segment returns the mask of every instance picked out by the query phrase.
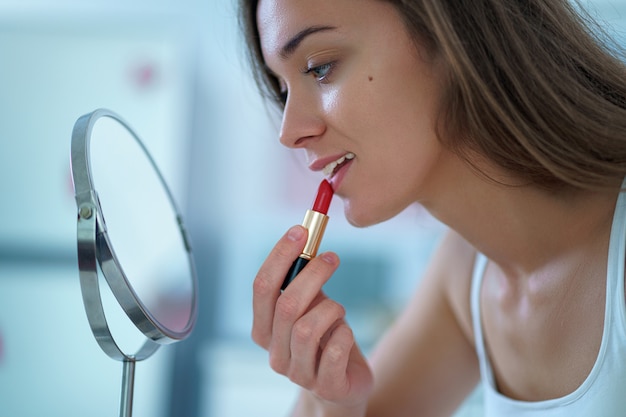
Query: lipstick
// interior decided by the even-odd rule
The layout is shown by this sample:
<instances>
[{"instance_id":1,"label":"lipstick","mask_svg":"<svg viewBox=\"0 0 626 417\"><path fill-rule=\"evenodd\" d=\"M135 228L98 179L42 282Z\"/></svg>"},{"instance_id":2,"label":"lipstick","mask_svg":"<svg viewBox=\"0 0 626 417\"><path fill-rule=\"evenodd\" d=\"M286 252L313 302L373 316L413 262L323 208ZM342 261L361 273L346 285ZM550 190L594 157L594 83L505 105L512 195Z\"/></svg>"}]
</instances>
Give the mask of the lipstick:
<instances>
[{"instance_id":1,"label":"lipstick","mask_svg":"<svg viewBox=\"0 0 626 417\"><path fill-rule=\"evenodd\" d=\"M316 256L320 244L329 218L327 214L334 192L329 182L325 178L320 184L317 195L312 208L307 210L302 224L308 231L308 236L306 244L302 252L292 265L286 276L280 289L284 290L305 266L312 259Z\"/></svg>"}]
</instances>

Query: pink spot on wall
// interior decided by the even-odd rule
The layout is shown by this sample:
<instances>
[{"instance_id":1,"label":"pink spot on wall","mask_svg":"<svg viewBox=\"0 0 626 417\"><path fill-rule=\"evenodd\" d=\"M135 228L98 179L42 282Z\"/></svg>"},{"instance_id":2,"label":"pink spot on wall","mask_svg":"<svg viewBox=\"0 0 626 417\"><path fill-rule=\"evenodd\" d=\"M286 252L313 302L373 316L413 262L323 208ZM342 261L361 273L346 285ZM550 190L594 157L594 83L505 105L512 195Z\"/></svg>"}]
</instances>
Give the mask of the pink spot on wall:
<instances>
[{"instance_id":1,"label":"pink spot on wall","mask_svg":"<svg viewBox=\"0 0 626 417\"><path fill-rule=\"evenodd\" d=\"M137 61L131 64L129 71L130 82L133 87L139 90L148 90L157 87L159 80L159 72L158 65L149 60L140 60L142 61Z\"/></svg>"}]
</instances>

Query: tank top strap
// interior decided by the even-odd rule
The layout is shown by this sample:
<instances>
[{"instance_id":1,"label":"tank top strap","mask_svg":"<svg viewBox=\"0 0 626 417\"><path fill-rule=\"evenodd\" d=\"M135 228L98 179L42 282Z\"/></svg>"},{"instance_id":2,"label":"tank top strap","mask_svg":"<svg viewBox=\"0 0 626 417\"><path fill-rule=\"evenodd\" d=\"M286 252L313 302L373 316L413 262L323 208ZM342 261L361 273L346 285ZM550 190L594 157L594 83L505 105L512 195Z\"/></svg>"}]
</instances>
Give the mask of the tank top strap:
<instances>
[{"instance_id":1,"label":"tank top strap","mask_svg":"<svg viewBox=\"0 0 626 417\"><path fill-rule=\"evenodd\" d=\"M488 258L481 253L478 253L475 260L472 277L470 300L471 311L476 351L479 361L481 373L484 377L491 378L491 373L489 367L489 363L486 352L483 335L480 302L480 296L483 279L488 261Z\"/></svg>"},{"instance_id":2,"label":"tank top strap","mask_svg":"<svg viewBox=\"0 0 626 417\"><path fill-rule=\"evenodd\" d=\"M610 240L607 267L607 300L606 319L612 322L615 331L626 337L626 312L625 283L624 279L626 252L626 192L621 192L618 197L614 212ZM622 186L626 186L626 179Z\"/></svg>"}]
</instances>

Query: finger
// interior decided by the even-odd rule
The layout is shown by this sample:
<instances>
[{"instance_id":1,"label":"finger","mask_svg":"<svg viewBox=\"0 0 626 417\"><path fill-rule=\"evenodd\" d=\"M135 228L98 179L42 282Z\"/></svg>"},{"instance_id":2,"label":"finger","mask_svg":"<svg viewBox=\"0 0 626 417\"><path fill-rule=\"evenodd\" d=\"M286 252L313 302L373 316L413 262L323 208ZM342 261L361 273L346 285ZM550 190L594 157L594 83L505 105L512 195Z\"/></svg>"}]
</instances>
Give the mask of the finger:
<instances>
[{"instance_id":1,"label":"finger","mask_svg":"<svg viewBox=\"0 0 626 417\"><path fill-rule=\"evenodd\" d=\"M320 397L330 400L334 398L339 398L347 394L349 389L348 372L348 368L351 352L355 345L355 341L352 331L348 325L343 322L334 329L327 342L320 356L317 378L318 387L316 391Z\"/></svg>"},{"instance_id":2,"label":"finger","mask_svg":"<svg viewBox=\"0 0 626 417\"><path fill-rule=\"evenodd\" d=\"M337 324L341 323L346 311L341 305L330 299L325 298L297 321L293 327L291 342L291 354L292 358L287 376L294 382L306 388L313 386L316 378L319 355L323 346L322 341L325 335L331 333Z\"/></svg>"},{"instance_id":3,"label":"finger","mask_svg":"<svg viewBox=\"0 0 626 417\"><path fill-rule=\"evenodd\" d=\"M273 369L284 374L288 369L291 358L291 337L293 325L304 313L310 309L321 292L322 287L339 265L339 260L336 254L329 252L312 259L301 272L298 279L290 284L277 299L272 328L272 336L270 346L270 363Z\"/></svg>"},{"instance_id":4,"label":"finger","mask_svg":"<svg viewBox=\"0 0 626 417\"><path fill-rule=\"evenodd\" d=\"M258 271L253 284L253 314L252 339L261 346L267 349L272 335L272 326L276 302L280 294L280 287L286 274L295 258L300 254L306 242L307 230L301 226L294 226L280 239Z\"/></svg>"}]
</instances>

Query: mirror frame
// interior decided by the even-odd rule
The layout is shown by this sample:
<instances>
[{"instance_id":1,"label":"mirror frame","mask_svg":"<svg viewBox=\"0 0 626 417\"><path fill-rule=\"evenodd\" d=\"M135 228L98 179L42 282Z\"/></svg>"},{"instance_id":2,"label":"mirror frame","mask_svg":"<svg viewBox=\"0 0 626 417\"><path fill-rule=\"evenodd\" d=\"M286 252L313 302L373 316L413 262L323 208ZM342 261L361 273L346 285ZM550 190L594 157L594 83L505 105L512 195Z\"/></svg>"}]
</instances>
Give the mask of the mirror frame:
<instances>
[{"instance_id":1,"label":"mirror frame","mask_svg":"<svg viewBox=\"0 0 626 417\"><path fill-rule=\"evenodd\" d=\"M141 360L153 354L161 344L166 344L185 339L191 332L197 319L198 291L198 283L189 238L183 223L182 216L162 175L146 148L135 132L125 120L115 113L106 109L98 109L80 117L76 122L72 133L71 150L71 168L78 211L77 228L77 245L80 282L83 301L91 329L99 345L111 357L118 360L132 359ZM175 213L188 259L192 282L192 303L188 322L182 330L175 331L162 325L147 308L135 292L116 256L108 234L97 192L94 186L91 169L90 146L91 135L96 121L106 117L111 118L123 126L142 149L159 178ZM125 354L116 343L108 326L99 287L97 262L118 302L128 317L147 339L142 347L133 355Z\"/></svg>"}]
</instances>

